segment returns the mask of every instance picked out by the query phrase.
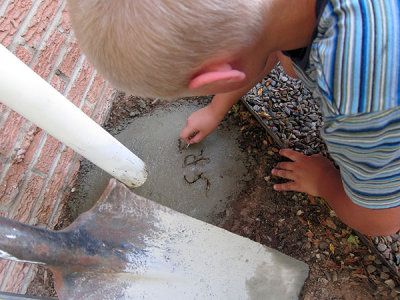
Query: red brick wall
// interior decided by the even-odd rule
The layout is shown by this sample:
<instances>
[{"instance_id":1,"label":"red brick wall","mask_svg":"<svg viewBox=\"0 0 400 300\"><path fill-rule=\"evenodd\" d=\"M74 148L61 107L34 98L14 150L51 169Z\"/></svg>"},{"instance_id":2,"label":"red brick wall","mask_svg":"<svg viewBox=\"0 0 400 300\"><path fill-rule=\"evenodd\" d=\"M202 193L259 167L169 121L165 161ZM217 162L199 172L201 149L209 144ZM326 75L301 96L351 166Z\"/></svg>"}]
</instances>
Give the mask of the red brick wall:
<instances>
[{"instance_id":1,"label":"red brick wall","mask_svg":"<svg viewBox=\"0 0 400 300\"><path fill-rule=\"evenodd\" d=\"M0 0L0 42L61 93L101 125L107 116L116 93L114 89L95 71L82 54L72 33L65 0ZM72 187L79 165L80 156L16 113L0 103L0 215L19 220L23 222L42 227L53 228L57 222L65 200ZM36 270L33 265L0 260L0 291L24 293Z\"/></svg>"}]
</instances>

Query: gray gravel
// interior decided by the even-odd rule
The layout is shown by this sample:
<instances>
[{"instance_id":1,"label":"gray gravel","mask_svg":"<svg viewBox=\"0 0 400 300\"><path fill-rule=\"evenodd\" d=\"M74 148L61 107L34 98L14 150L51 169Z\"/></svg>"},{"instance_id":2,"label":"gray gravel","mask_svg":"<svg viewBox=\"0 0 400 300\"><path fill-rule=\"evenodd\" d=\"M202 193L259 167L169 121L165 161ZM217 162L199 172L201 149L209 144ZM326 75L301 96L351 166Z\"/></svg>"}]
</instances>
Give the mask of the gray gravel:
<instances>
[{"instance_id":1,"label":"gray gravel","mask_svg":"<svg viewBox=\"0 0 400 300\"><path fill-rule=\"evenodd\" d=\"M311 92L306 88L301 81L290 77L285 74L279 64L271 73L271 74L258 84L243 98L251 108L261 119L259 118L276 136L274 137L281 141L283 145L308 155L318 153L329 156L326 146L320 136L319 132L323 125L322 117L318 103L312 96ZM378 237L371 238L378 252L382 255L381 258L386 260L386 262L400 277L400 230L398 233L390 236ZM372 273L376 271L371 266L368 271Z\"/></svg>"},{"instance_id":2,"label":"gray gravel","mask_svg":"<svg viewBox=\"0 0 400 300\"><path fill-rule=\"evenodd\" d=\"M264 124L270 128L282 142L288 147L306 154L311 154L318 153L327 154L326 146L320 137L319 131L323 125L322 116L317 102L312 96L309 90L305 88L301 81L289 77L283 73L282 69L279 66L271 72L271 74L253 88L244 98L247 102L262 120Z\"/></svg>"}]
</instances>

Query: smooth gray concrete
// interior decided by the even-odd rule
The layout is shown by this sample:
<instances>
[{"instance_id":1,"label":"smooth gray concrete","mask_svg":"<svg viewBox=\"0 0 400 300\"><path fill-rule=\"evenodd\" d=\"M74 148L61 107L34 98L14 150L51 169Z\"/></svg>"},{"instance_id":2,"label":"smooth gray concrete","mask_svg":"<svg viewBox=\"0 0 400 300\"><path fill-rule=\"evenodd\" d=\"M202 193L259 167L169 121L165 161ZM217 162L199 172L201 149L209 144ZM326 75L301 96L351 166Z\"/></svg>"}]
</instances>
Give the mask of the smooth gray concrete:
<instances>
[{"instance_id":1,"label":"smooth gray concrete","mask_svg":"<svg viewBox=\"0 0 400 300\"><path fill-rule=\"evenodd\" d=\"M123 193L118 192L114 202L100 201L86 215L96 211L104 213L108 210L114 211L115 220L111 221L112 227L135 228L129 235L120 234L128 244L140 238L145 244L146 254L141 256L136 245L134 253L127 257L132 260L133 269L109 276L105 273L81 274L77 272L69 280L80 287L69 289L67 293L87 292L93 299L99 296L118 294L117 298L129 299L133 297L157 299L198 298L223 299L298 299L308 274L308 266L303 263L253 241L209 224L218 224L223 221L226 209L242 190L247 176L248 157L239 147L237 140L240 129L236 126L228 125L229 121L223 122L219 128L201 143L187 148L179 138L179 132L185 125L187 116L203 106L197 103L180 101L157 109L153 113L135 118L131 124L115 137L147 163L149 175L145 184L132 192L144 197L137 204L132 197L122 198ZM110 176L98 168L90 168L82 179L77 214L85 211L95 204L107 186ZM106 215L100 217L99 228L111 218ZM120 216L122 224L115 224ZM154 200L160 204L153 203L147 199ZM89 221L94 224L93 217Z\"/></svg>"},{"instance_id":2,"label":"smooth gray concrete","mask_svg":"<svg viewBox=\"0 0 400 300\"><path fill-rule=\"evenodd\" d=\"M247 172L244 162L247 156L240 150L237 140L240 128L223 122L218 129L205 139L202 143L191 145L187 148L179 138L179 133L185 126L187 117L193 112L205 105L200 103L181 100L158 108L151 114L136 117L128 127L120 132L116 137L120 141L137 155L146 163L149 173L147 181L144 185L133 190L137 194L200 220L216 224L220 222L221 216L230 201L234 200L243 187L243 180ZM92 167L83 179L82 190L79 194L81 198L78 202L77 213L87 210L98 200L108 183L110 176L97 167Z\"/></svg>"}]
</instances>

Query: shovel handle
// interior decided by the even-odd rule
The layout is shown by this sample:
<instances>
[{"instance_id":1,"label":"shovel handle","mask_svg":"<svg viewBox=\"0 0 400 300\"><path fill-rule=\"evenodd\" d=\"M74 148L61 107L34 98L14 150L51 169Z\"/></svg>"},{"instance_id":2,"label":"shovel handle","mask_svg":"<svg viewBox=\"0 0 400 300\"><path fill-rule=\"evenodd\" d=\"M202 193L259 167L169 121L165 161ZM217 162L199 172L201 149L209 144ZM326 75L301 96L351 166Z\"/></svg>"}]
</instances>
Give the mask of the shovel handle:
<instances>
[{"instance_id":1,"label":"shovel handle","mask_svg":"<svg viewBox=\"0 0 400 300\"><path fill-rule=\"evenodd\" d=\"M60 141L101 168L111 175L130 187L136 187L142 185L147 179L147 170L144 162L116 139L108 133L98 124L50 85L15 56L0 44L0 102L7 106L35 124Z\"/></svg>"}]
</instances>

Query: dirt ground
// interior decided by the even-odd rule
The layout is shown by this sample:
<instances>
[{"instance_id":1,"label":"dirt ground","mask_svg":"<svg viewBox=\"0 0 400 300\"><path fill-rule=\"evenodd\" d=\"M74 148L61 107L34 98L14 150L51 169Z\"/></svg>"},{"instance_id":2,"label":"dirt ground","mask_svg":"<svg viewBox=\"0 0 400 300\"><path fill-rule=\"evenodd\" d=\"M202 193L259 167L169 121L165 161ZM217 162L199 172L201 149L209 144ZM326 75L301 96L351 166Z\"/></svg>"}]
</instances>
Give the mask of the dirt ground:
<instances>
[{"instance_id":1,"label":"dirt ground","mask_svg":"<svg viewBox=\"0 0 400 300\"><path fill-rule=\"evenodd\" d=\"M241 105L240 111L235 117L242 127L241 144L258 164L252 171L253 179L234 206L234 212L230 219L223 227L230 231L276 249L290 256L305 262L310 266L310 275L304 286L302 298L307 300L316 299L399 299L396 292L382 282L383 278L368 272L368 265L378 266L381 262L359 239L357 235L337 218L322 199L315 198L302 193L284 192L275 192L272 187L278 180L269 174L280 158L276 153L277 147L261 127ZM268 155L272 150L275 154ZM274 201L264 201L268 198Z\"/></svg>"},{"instance_id":2,"label":"dirt ground","mask_svg":"<svg viewBox=\"0 0 400 300\"><path fill-rule=\"evenodd\" d=\"M228 116L240 125L240 145L248 154L254 167L249 171L251 176L239 198L224 214L227 220L222 227L230 231L276 249L309 265L310 275L305 284L301 299L342 299L346 300L363 299L400 299L397 293L386 284L391 280L396 283L397 278L391 274L374 253L360 240L356 234L338 220L322 199L313 198L301 193L283 192L275 192L271 186L278 180L269 174L279 160L277 147L261 126L251 115L241 103L231 111ZM113 133L123 129L135 115L149 111L161 103L149 100L140 104L134 98L122 96L114 107L106 127ZM40 267L37 275L26 294L45 297L56 297L51 272ZM67 208L56 229L64 228L73 220Z\"/></svg>"}]
</instances>

